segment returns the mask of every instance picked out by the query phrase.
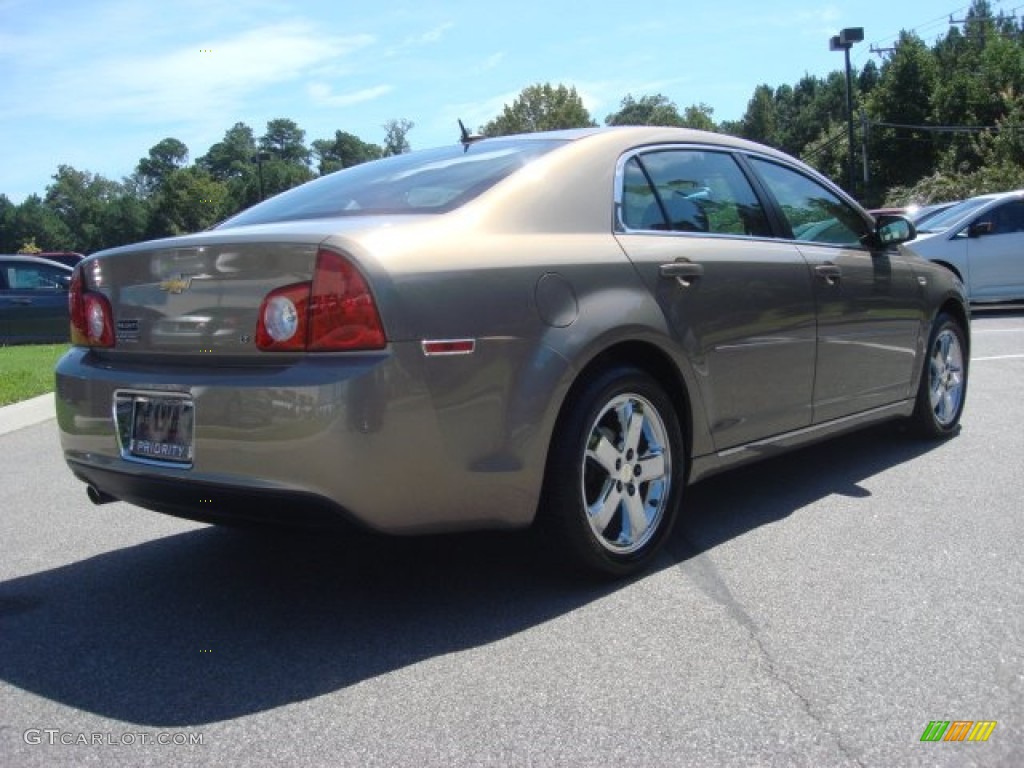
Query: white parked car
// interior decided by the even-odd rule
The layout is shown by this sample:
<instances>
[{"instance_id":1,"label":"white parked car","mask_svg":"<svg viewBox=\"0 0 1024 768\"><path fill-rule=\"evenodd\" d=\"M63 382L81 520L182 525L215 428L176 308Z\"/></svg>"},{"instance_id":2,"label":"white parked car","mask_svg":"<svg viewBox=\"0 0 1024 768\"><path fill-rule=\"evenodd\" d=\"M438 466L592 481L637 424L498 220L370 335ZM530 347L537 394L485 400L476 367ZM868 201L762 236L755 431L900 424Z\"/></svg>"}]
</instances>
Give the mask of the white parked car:
<instances>
[{"instance_id":1,"label":"white parked car","mask_svg":"<svg viewBox=\"0 0 1024 768\"><path fill-rule=\"evenodd\" d=\"M922 257L946 266L958 275L966 287L971 303L989 303L1024 299L1024 189L1011 192L979 196L965 200L925 220L918 229L918 237L905 246Z\"/></svg>"}]
</instances>

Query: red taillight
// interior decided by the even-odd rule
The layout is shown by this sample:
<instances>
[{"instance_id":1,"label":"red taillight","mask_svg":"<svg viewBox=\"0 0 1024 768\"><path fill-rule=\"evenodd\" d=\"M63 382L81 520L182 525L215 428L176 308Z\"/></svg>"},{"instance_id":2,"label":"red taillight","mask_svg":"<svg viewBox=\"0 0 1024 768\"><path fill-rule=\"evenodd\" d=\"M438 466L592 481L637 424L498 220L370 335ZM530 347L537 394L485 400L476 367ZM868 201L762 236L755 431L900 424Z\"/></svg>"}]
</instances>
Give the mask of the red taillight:
<instances>
[{"instance_id":1,"label":"red taillight","mask_svg":"<svg viewBox=\"0 0 1024 768\"><path fill-rule=\"evenodd\" d=\"M365 280L356 268L340 254L321 249L317 255L313 281L278 288L266 296L261 305L256 338L258 348L268 351L348 351L384 348L386 339L374 299Z\"/></svg>"},{"instance_id":2,"label":"red taillight","mask_svg":"<svg viewBox=\"0 0 1024 768\"><path fill-rule=\"evenodd\" d=\"M386 340L374 300L364 279L351 263L338 254L322 249L318 254L312 287L310 311L310 332L308 348L313 351L368 349L378 349L385 346Z\"/></svg>"},{"instance_id":3,"label":"red taillight","mask_svg":"<svg viewBox=\"0 0 1024 768\"><path fill-rule=\"evenodd\" d=\"M113 347L115 339L112 308L106 297L99 293L85 290L80 268L75 268L69 289L69 307L71 326L71 341L73 345L96 347Z\"/></svg>"}]
</instances>

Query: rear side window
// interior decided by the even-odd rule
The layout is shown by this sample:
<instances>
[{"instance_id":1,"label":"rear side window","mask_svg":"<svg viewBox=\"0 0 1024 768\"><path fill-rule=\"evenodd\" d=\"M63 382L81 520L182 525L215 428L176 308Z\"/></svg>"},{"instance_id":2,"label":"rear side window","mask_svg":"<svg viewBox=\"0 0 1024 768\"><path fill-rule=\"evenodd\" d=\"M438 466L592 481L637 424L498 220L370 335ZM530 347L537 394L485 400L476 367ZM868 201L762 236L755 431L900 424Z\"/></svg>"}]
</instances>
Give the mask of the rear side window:
<instances>
[{"instance_id":1,"label":"rear side window","mask_svg":"<svg viewBox=\"0 0 1024 768\"><path fill-rule=\"evenodd\" d=\"M14 290L44 290L53 291L65 288L70 284L70 273L64 273L46 266L28 265L22 264L10 265L3 265L3 278L0 282L0 287L4 287Z\"/></svg>"},{"instance_id":2,"label":"rear side window","mask_svg":"<svg viewBox=\"0 0 1024 768\"><path fill-rule=\"evenodd\" d=\"M464 146L458 145L409 153L366 163L342 170L288 191L255 206L222 223L218 228L296 220L358 215L443 213L461 206L533 160L566 143L563 139L537 140L491 140Z\"/></svg>"},{"instance_id":3,"label":"rear side window","mask_svg":"<svg viewBox=\"0 0 1024 768\"><path fill-rule=\"evenodd\" d=\"M622 222L628 229L693 232L728 235L770 236L771 232L762 207L748 181L732 156L726 153L691 149L664 149L637 155L628 160L623 169Z\"/></svg>"},{"instance_id":4,"label":"rear side window","mask_svg":"<svg viewBox=\"0 0 1024 768\"><path fill-rule=\"evenodd\" d=\"M752 157L751 162L767 188L776 199L795 239L800 241L842 245L860 245L863 237L869 234L869 225L858 212L830 190L808 177L775 163Z\"/></svg>"}]
</instances>

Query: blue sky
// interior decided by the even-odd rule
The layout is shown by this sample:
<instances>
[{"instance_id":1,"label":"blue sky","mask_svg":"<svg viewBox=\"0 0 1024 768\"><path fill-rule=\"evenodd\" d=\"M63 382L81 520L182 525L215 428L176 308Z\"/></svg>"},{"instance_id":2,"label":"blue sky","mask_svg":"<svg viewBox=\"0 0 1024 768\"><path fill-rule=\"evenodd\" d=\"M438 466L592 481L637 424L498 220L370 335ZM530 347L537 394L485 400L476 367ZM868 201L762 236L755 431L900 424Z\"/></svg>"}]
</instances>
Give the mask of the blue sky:
<instances>
[{"instance_id":1,"label":"blue sky","mask_svg":"<svg viewBox=\"0 0 1024 768\"><path fill-rule=\"evenodd\" d=\"M416 123L408 137L414 149L452 143L457 137L457 118L475 129L494 117L525 87L542 81L575 86L596 121L617 110L623 96L663 93L683 108L702 102L713 108L715 120L739 119L757 84L792 84L808 73L822 77L843 66L842 54L828 51L828 38L842 27L864 26L866 40L852 50L854 67L872 58L869 48L891 45L902 29L914 30L929 43L947 31L950 14L961 19L970 2L962 0L759 0L610 2L606 0L489 3L484 0L387 0L377 3L321 0L0 0L0 191L17 203L33 192L42 195L60 163L120 180L164 137L181 139L195 160L237 122L246 122L259 137L271 118L292 118L305 130L307 143L343 130L380 144L385 120L402 117ZM994 10L1013 11L1023 0L991 0Z\"/></svg>"}]
</instances>

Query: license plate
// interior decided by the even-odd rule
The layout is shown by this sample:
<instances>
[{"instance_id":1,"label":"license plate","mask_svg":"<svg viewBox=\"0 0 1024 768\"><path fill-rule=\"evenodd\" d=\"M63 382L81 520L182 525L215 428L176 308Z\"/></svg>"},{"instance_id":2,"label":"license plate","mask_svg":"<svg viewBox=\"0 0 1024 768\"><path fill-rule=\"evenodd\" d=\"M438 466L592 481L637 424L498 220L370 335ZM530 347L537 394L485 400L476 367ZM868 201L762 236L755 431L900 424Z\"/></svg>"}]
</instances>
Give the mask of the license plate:
<instances>
[{"instance_id":1,"label":"license plate","mask_svg":"<svg viewBox=\"0 0 1024 768\"><path fill-rule=\"evenodd\" d=\"M194 404L188 396L162 396L133 393L117 393L116 408L119 438L123 457L129 459L163 462L179 465L192 465L193 454Z\"/></svg>"}]
</instances>

